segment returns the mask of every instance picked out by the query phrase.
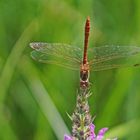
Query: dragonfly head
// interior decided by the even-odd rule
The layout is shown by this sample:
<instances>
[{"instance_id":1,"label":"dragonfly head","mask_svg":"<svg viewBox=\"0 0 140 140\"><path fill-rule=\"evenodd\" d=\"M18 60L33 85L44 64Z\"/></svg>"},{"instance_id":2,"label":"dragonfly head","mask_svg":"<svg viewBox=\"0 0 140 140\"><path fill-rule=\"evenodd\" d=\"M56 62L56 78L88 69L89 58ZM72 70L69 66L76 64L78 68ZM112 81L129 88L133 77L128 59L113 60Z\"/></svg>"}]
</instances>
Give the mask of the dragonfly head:
<instances>
[{"instance_id":1,"label":"dragonfly head","mask_svg":"<svg viewBox=\"0 0 140 140\"><path fill-rule=\"evenodd\" d=\"M88 87L89 83L89 65L87 64L81 64L80 75L80 86L83 87Z\"/></svg>"}]
</instances>

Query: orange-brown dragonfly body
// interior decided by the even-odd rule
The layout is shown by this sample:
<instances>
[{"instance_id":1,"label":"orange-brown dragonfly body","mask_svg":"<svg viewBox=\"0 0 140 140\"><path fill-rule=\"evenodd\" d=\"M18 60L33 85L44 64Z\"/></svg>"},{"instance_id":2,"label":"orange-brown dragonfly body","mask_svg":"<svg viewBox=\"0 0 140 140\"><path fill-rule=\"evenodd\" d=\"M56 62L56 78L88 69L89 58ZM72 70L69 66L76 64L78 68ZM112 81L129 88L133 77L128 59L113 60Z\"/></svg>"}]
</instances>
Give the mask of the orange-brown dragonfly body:
<instances>
[{"instance_id":1,"label":"orange-brown dragonfly body","mask_svg":"<svg viewBox=\"0 0 140 140\"><path fill-rule=\"evenodd\" d=\"M81 65L80 72L80 86L83 87L83 88L88 86L89 84L89 67L87 55L88 43L89 36L90 26L90 21L89 16L86 21L85 28L85 35L84 46L83 61Z\"/></svg>"}]
</instances>

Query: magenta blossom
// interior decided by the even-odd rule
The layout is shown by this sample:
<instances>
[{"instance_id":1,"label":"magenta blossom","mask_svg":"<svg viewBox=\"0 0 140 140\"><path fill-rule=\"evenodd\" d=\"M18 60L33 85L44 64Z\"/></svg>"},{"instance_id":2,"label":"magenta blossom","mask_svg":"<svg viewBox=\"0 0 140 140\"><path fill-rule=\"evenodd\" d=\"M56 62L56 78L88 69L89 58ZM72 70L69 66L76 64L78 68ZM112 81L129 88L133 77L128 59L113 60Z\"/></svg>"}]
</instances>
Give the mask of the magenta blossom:
<instances>
[{"instance_id":1,"label":"magenta blossom","mask_svg":"<svg viewBox=\"0 0 140 140\"><path fill-rule=\"evenodd\" d=\"M103 128L100 130L99 131L96 137L94 130L95 130L95 126L96 125L92 124L90 126L90 137L86 140L103 140L105 132L109 129L107 128ZM64 138L64 140L73 140L72 137L71 137L67 135L65 135ZM111 139L113 140L117 140L116 137L115 139ZM112 140L110 139L105 139L108 140Z\"/></svg>"},{"instance_id":2,"label":"magenta blossom","mask_svg":"<svg viewBox=\"0 0 140 140\"><path fill-rule=\"evenodd\" d=\"M72 137L68 136L69 135L64 135L64 140L72 140Z\"/></svg>"},{"instance_id":3,"label":"magenta blossom","mask_svg":"<svg viewBox=\"0 0 140 140\"><path fill-rule=\"evenodd\" d=\"M88 140L102 140L104 137L105 132L109 129L107 128L103 128L100 130L99 131L97 136L96 136L94 131L95 127L94 123L93 125L92 123L90 126L90 136Z\"/></svg>"}]
</instances>

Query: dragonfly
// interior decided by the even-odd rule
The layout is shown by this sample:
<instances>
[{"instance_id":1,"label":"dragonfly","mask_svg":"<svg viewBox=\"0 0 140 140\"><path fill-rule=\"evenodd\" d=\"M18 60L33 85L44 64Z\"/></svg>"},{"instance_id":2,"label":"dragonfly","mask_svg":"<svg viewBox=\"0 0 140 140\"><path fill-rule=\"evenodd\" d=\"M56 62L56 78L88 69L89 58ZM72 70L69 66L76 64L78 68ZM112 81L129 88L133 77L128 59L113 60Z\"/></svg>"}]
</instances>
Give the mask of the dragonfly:
<instances>
[{"instance_id":1,"label":"dragonfly","mask_svg":"<svg viewBox=\"0 0 140 140\"><path fill-rule=\"evenodd\" d=\"M88 48L89 35L90 31L90 19L89 17L86 19L85 28L84 47L82 48L61 43L54 43L36 42L30 43L30 47L34 50L31 53L31 57L35 60L39 62L46 63L54 64L69 68L75 70L80 70L80 86L83 88L87 88L89 85L89 72L92 71L98 71L111 69L115 68L126 67L130 66L129 67L133 66L135 67L140 65L140 60L139 62L140 56L140 47L134 46L127 46L107 45L98 47Z\"/></svg>"}]
</instances>

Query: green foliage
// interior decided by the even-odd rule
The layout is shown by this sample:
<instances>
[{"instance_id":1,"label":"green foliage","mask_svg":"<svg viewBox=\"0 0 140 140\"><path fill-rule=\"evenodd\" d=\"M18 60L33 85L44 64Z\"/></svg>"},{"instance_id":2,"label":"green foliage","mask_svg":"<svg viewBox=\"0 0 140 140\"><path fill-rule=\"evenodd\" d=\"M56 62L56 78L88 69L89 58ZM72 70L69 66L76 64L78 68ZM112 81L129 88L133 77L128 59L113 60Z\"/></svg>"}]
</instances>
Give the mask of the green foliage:
<instances>
[{"instance_id":1,"label":"green foliage","mask_svg":"<svg viewBox=\"0 0 140 140\"><path fill-rule=\"evenodd\" d=\"M91 16L91 26L90 47L107 44L121 45L134 45L139 46L140 40L139 38L140 34L140 0L93 0L84 1L80 0L19 0L7 1L1 0L0 2L0 140L44 140L63 139L63 134L69 132L68 127L71 131L71 122L66 113L71 114L74 110L78 86L79 86L79 72L66 69L54 65L40 64L32 60L30 56L31 49L28 46L29 43L35 41L56 42L72 44L82 47L83 46L84 28L84 23L87 16ZM117 136L121 139L134 140L139 140L140 136L138 131L140 127L139 123L140 89L139 83L140 75L140 68L123 68L125 69L112 70L97 72L91 72L90 80L93 85L93 94L90 100L90 109L93 115L96 115L95 123L97 130L102 127L109 127L110 130L107 135L112 136Z\"/></svg>"}]
</instances>

